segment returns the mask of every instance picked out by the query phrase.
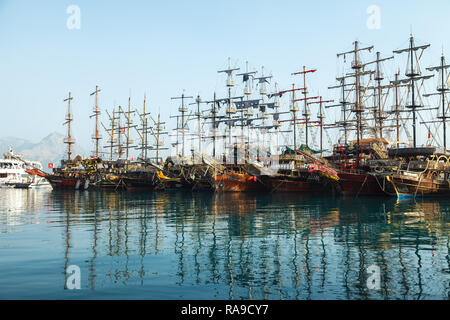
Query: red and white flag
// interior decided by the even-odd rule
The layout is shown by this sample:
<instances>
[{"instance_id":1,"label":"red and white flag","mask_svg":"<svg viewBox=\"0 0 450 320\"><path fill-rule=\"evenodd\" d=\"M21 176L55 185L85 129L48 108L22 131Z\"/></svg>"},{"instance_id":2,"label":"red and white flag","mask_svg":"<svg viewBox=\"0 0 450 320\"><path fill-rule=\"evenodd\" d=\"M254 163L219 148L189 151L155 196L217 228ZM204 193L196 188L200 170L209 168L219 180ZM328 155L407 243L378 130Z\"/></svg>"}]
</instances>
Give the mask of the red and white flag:
<instances>
[{"instance_id":1,"label":"red and white flag","mask_svg":"<svg viewBox=\"0 0 450 320\"><path fill-rule=\"evenodd\" d=\"M49 169L53 169L54 166L53 163L48 163L48 167Z\"/></svg>"}]
</instances>

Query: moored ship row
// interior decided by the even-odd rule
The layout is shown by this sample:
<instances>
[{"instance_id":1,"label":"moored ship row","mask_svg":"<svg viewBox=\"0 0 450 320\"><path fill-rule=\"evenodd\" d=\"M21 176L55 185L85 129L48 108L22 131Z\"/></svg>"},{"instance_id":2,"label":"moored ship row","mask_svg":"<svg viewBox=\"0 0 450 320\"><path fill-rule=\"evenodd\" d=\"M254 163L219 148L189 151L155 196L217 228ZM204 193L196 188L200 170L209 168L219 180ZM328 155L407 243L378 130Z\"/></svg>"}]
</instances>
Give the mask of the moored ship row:
<instances>
[{"instance_id":1,"label":"moored ship row","mask_svg":"<svg viewBox=\"0 0 450 320\"><path fill-rule=\"evenodd\" d=\"M102 189L137 191L178 190L224 192L292 192L303 194L358 196L396 196L400 197L433 196L447 196L450 192L450 155L446 150L448 67L442 55L440 65L428 68L428 72L436 72L439 79L436 92L424 94L424 82L434 78L434 74L423 75L419 62L429 45L417 45L411 34L408 47L393 51L394 56L383 58L378 51L372 61L365 62L363 58L372 52L374 46L363 46L356 40L350 50L337 54L342 63L344 72L336 78L338 84L328 89L339 89L339 102L336 104L320 95L312 95L307 79L318 70L305 67L291 75L301 77L301 86L292 85L281 91L272 80L273 76L249 68L247 62L243 73L228 60L228 66L217 73L226 75L225 96L219 99L214 91L213 99L207 101L183 94L171 99L181 102L176 115L176 128L171 133L171 154L164 162L162 155L166 150L162 137L169 135L159 114L154 119L147 109L145 96L142 111L132 107L129 97L127 109L120 106L107 113L109 126L100 122L100 109L98 103L99 88L94 89L95 103L92 116L96 118L94 136L95 150L90 158L72 157L71 147L74 142L71 131L72 114L71 105L73 98L69 91L66 121L68 130L65 142L68 148L67 157L52 173L46 173L40 168L28 168L27 173L44 178L56 189L62 188L83 190ZM399 71L389 77L383 71L384 65L398 56L400 60L404 53L408 54L403 80ZM339 106L341 119L326 122L326 110ZM426 146L419 146L417 137L421 124L429 132ZM100 123L109 137L104 147L110 155L105 157L101 149ZM237 90L236 76L241 78L242 95ZM337 143L332 143L329 131L334 130ZM427 121L420 113L436 114ZM329 149L325 149L325 137L329 140ZM139 150L139 156L133 157L133 150ZM137 137L137 145L132 138L133 131ZM432 101L429 106L424 103L425 99ZM256 86L260 92L252 93ZM312 109L317 112L314 118ZM401 142L406 137L407 143Z\"/></svg>"}]
</instances>

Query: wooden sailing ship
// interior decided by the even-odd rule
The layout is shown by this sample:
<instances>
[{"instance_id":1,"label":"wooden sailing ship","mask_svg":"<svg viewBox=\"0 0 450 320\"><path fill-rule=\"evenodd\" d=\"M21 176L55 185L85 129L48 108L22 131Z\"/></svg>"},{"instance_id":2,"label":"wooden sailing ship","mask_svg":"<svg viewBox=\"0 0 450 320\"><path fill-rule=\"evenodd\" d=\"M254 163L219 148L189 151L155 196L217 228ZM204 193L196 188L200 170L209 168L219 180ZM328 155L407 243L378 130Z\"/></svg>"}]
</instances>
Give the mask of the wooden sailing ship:
<instances>
[{"instance_id":1,"label":"wooden sailing ship","mask_svg":"<svg viewBox=\"0 0 450 320\"><path fill-rule=\"evenodd\" d=\"M448 83L448 73L447 71L450 66L446 64L444 55L441 56L440 65L427 68L428 71L434 71L438 73L438 84L435 93L428 94L424 94L425 97L436 96L439 98L440 108L427 108L421 105L415 94L416 87L415 83L431 78L432 75L422 75L419 64L414 64L417 50L423 51L430 46L426 45L419 46L414 44L414 39L411 35L409 48L404 49L397 51L399 53L408 52L409 64L406 74L408 78L403 81L411 83L411 101L409 105L413 112L413 117L414 147L409 149L399 149L390 151L395 155L404 159L403 164L390 176L390 180L394 186L398 198L412 198L420 196L448 196L450 193L450 178L449 174L450 166L450 157L446 147L446 126L449 117L447 115L448 103L447 94L449 90ZM432 110L438 109L438 115L434 118L439 120L424 121L420 124L442 124L442 144L443 148L439 149L438 148L429 146L420 148L416 146L416 123L415 116L416 110ZM431 130L428 126L428 138L431 139Z\"/></svg>"},{"instance_id":2,"label":"wooden sailing ship","mask_svg":"<svg viewBox=\"0 0 450 320\"><path fill-rule=\"evenodd\" d=\"M450 156L437 152L435 148L423 148L421 153L416 147L410 154L406 155L409 159L413 156L414 160L409 160L407 165L392 173L388 178L392 183L398 198L411 198L427 196L450 196ZM421 160L416 158L421 156Z\"/></svg>"},{"instance_id":3,"label":"wooden sailing ship","mask_svg":"<svg viewBox=\"0 0 450 320\"><path fill-rule=\"evenodd\" d=\"M67 138L64 139L64 143L67 144L67 159L61 161L61 167L53 169L53 173L48 173L36 168L28 169L27 174L40 176L48 180L51 185L54 189L69 189L84 190L88 189L93 177L90 172L87 171L82 165L81 157L78 156L72 159L72 146L75 142L72 136L71 128L71 124L73 120L73 116L71 110L71 102L73 99L70 90L67 98L63 100L68 102L68 112L66 116L66 123L68 128L67 133Z\"/></svg>"}]
</instances>

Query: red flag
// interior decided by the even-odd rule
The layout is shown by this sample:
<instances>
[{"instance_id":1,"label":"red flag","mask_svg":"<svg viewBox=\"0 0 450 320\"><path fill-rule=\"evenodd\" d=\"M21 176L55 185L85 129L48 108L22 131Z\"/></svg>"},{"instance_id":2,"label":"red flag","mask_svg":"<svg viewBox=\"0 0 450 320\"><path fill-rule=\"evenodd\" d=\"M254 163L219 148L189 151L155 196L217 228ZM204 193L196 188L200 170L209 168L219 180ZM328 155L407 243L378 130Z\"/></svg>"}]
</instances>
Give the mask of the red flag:
<instances>
[{"instance_id":1,"label":"red flag","mask_svg":"<svg viewBox=\"0 0 450 320\"><path fill-rule=\"evenodd\" d=\"M400 76L400 67L398 70L398 76Z\"/></svg>"},{"instance_id":2,"label":"red flag","mask_svg":"<svg viewBox=\"0 0 450 320\"><path fill-rule=\"evenodd\" d=\"M428 130L428 139L432 138L431 137L431 132L429 128Z\"/></svg>"},{"instance_id":3,"label":"red flag","mask_svg":"<svg viewBox=\"0 0 450 320\"><path fill-rule=\"evenodd\" d=\"M49 169L53 169L54 165L53 167L53 163L48 163L48 167Z\"/></svg>"}]
</instances>

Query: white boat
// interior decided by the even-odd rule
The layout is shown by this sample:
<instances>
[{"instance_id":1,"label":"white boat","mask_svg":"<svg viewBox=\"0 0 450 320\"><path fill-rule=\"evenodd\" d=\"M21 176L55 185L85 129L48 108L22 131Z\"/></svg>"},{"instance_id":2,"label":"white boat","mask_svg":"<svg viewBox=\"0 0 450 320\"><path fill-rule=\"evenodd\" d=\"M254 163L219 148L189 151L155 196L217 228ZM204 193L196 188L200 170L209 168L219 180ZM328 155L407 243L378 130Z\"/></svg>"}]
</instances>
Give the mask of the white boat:
<instances>
[{"instance_id":1,"label":"white boat","mask_svg":"<svg viewBox=\"0 0 450 320\"><path fill-rule=\"evenodd\" d=\"M30 161L22 159L22 155L16 154L13 151L11 147L9 147L9 152L5 154L3 159L0 159L0 187L23 188L30 188L51 187L48 181L42 177L29 175L25 170L35 168L42 170L42 166L40 162L36 161Z\"/></svg>"}]
</instances>

